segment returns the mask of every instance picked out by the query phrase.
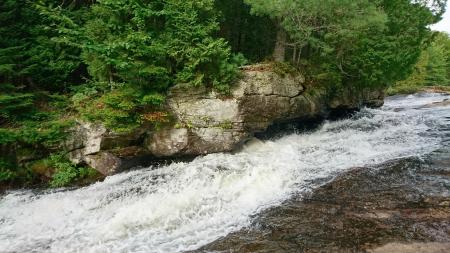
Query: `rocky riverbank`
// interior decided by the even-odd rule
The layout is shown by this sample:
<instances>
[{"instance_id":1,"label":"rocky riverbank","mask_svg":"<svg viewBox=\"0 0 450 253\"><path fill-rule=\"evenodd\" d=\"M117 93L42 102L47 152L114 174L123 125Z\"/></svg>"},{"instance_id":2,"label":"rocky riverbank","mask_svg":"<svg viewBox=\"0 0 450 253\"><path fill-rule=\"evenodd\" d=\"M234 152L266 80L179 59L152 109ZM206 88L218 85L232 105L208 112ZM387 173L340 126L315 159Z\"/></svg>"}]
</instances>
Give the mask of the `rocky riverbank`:
<instances>
[{"instance_id":1,"label":"rocky riverbank","mask_svg":"<svg viewBox=\"0 0 450 253\"><path fill-rule=\"evenodd\" d=\"M266 132L270 126L280 123L325 119L333 112L356 110L363 106L377 107L383 105L384 93L379 91L361 91L357 92L343 91L331 95L323 88L307 84L304 77L298 73L280 73L271 65L256 65L243 68L241 78L228 96L211 91L204 88L194 89L179 85L171 89L167 101L167 110L173 119L171 123L155 129L148 126L144 126L130 134L115 134L101 125L79 122L72 135L64 145L72 162L79 164L86 164L105 175L111 175L129 168L161 160L195 156L213 153L235 151L256 134Z\"/></svg>"},{"instance_id":2,"label":"rocky riverbank","mask_svg":"<svg viewBox=\"0 0 450 253\"><path fill-rule=\"evenodd\" d=\"M48 147L21 145L17 144L0 146L1 150L9 162L31 173L38 184L52 179L55 174L55 166L47 161L49 154L64 154L64 163L67 157L75 167L91 167L101 174L83 179L83 184L91 179L95 182L99 178L108 176L137 167L142 167L174 161L187 160L206 154L238 151L246 143L256 137L260 138L269 137L293 127L302 127L309 124L316 125L325 119L338 117L349 112L353 112L364 106L378 107L384 104L384 92L379 90L331 90L307 80L297 71L288 70L275 64L261 64L242 67L240 80L234 85L229 94L225 95L204 87L194 88L180 84L170 89L164 108L159 112L150 112L149 117L160 118L154 121L148 121L132 132L122 133L115 132L101 124L83 121L75 118L75 125L68 130L64 141L55 143ZM2 185L1 192L16 185Z\"/></svg>"}]
</instances>

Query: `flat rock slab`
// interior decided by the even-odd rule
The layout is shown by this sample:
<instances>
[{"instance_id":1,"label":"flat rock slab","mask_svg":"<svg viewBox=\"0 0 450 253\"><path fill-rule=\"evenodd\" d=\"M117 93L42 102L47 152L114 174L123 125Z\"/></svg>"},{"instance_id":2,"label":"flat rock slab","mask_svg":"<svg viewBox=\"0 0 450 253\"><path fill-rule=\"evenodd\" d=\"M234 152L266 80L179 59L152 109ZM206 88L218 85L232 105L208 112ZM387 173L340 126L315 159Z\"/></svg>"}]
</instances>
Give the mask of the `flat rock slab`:
<instances>
[{"instance_id":1,"label":"flat rock slab","mask_svg":"<svg viewBox=\"0 0 450 253\"><path fill-rule=\"evenodd\" d=\"M450 243L413 243L409 244L395 243L391 243L386 245L369 251L371 253L446 253L450 252Z\"/></svg>"}]
</instances>

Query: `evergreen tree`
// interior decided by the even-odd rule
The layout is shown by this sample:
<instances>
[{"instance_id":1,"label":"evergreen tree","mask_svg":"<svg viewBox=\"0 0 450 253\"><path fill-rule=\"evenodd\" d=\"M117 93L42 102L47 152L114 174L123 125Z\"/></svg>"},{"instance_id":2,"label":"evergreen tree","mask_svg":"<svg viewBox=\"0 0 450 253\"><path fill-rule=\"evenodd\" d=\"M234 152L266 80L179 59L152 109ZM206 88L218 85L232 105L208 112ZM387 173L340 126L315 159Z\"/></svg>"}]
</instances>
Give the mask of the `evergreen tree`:
<instances>
[{"instance_id":1,"label":"evergreen tree","mask_svg":"<svg viewBox=\"0 0 450 253\"><path fill-rule=\"evenodd\" d=\"M116 83L123 83L149 91L163 92L171 85L175 83L188 83L195 86L202 85L208 85L224 91L236 75L236 66L232 61L231 51L225 40L212 37L219 29L217 10L216 12L213 0L190 1L172 0L167 1L133 0L128 1L100 0L92 6L86 17L86 22L79 23L73 22L73 26L68 29L60 30L63 34L67 44L76 45L82 50L82 58L95 81L106 82L112 85Z\"/></svg>"},{"instance_id":2,"label":"evergreen tree","mask_svg":"<svg viewBox=\"0 0 450 253\"><path fill-rule=\"evenodd\" d=\"M213 36L219 31L218 14L213 0L130 0L126 1L110 0L99 0L88 9L81 18L77 19L62 12L61 8L42 8L47 16L56 23L60 34L55 40L80 49L83 62L87 67L91 81L77 89L73 99L76 108L87 120L100 121L117 131L128 131L142 123L146 111L158 110L164 100L164 96L169 87L180 82L189 86L206 86L223 92L227 91L237 75L238 59L233 56L226 40Z\"/></svg>"},{"instance_id":3,"label":"evergreen tree","mask_svg":"<svg viewBox=\"0 0 450 253\"><path fill-rule=\"evenodd\" d=\"M56 31L49 29L47 19L41 15L36 7L32 2L24 0L6 0L0 2L0 45L0 124L11 124L16 119L32 117L35 110L36 92L45 91L60 92L66 90L71 81L72 74L80 67L79 52L74 48L52 41L51 37L56 35Z\"/></svg>"},{"instance_id":4,"label":"evergreen tree","mask_svg":"<svg viewBox=\"0 0 450 253\"><path fill-rule=\"evenodd\" d=\"M78 52L73 48L52 41L51 38L56 35L56 31L49 29L49 21L43 16L39 14L39 12L31 2L24 0L5 0L0 3L0 21L2 25L0 29L0 82L5 83L14 83L16 88L32 90L42 89L55 91L64 89L68 82L70 76L79 66Z\"/></svg>"}]
</instances>

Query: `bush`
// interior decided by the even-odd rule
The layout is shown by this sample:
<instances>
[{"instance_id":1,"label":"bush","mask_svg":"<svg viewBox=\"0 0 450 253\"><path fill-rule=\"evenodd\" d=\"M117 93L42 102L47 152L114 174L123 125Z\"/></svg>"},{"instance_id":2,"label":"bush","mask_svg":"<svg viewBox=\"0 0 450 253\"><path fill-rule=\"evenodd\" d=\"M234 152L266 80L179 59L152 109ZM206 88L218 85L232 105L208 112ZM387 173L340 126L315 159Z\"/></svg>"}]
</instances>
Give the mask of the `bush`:
<instances>
[{"instance_id":1,"label":"bush","mask_svg":"<svg viewBox=\"0 0 450 253\"><path fill-rule=\"evenodd\" d=\"M129 132L142 124L145 119L144 114L149 111L153 111L160 108L165 100L165 96L155 92L146 94L141 90L117 85L115 89L107 91L103 91L102 84L94 84L96 88L88 87L79 90L72 98L75 108L85 120L95 122L101 122L108 128L116 132Z\"/></svg>"},{"instance_id":2,"label":"bush","mask_svg":"<svg viewBox=\"0 0 450 253\"><path fill-rule=\"evenodd\" d=\"M13 169L14 167L12 164L2 159L0 159L0 183L5 182L10 182L17 178L17 172Z\"/></svg>"},{"instance_id":3,"label":"bush","mask_svg":"<svg viewBox=\"0 0 450 253\"><path fill-rule=\"evenodd\" d=\"M78 167L74 165L69 161L65 158L63 154L53 154L43 161L43 162L54 169L54 174L53 174L50 182L50 186L55 188L59 187L63 187L71 185L84 179L94 179L98 177L99 173L91 168L82 167Z\"/></svg>"},{"instance_id":4,"label":"bush","mask_svg":"<svg viewBox=\"0 0 450 253\"><path fill-rule=\"evenodd\" d=\"M77 169L71 166L64 166L68 164L60 164L61 167L58 170L53 176L51 181L50 182L50 186L55 188L67 186L71 184L77 179L78 175Z\"/></svg>"},{"instance_id":5,"label":"bush","mask_svg":"<svg viewBox=\"0 0 450 253\"><path fill-rule=\"evenodd\" d=\"M36 145L51 148L55 145L62 141L67 135L67 129L74 124L72 120L63 120L54 120L46 122L38 122L30 121L22 122L22 126L17 127L13 128L0 128L0 144L19 143L29 145Z\"/></svg>"}]
</instances>

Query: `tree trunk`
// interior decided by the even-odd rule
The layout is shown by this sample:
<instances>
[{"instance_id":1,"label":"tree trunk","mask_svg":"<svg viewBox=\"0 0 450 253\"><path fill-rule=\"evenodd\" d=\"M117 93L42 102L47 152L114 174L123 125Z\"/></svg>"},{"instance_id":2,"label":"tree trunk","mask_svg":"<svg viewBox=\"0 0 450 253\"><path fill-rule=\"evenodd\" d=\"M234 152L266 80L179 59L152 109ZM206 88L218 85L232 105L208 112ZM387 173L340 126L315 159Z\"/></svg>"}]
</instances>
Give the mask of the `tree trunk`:
<instances>
[{"instance_id":1,"label":"tree trunk","mask_svg":"<svg viewBox=\"0 0 450 253\"><path fill-rule=\"evenodd\" d=\"M297 53L297 47L295 44L293 47L292 61L293 65L296 61Z\"/></svg>"},{"instance_id":2,"label":"tree trunk","mask_svg":"<svg viewBox=\"0 0 450 253\"><path fill-rule=\"evenodd\" d=\"M302 47L300 47L298 51L298 55L296 61L296 63L299 67L300 63L300 62L302 54Z\"/></svg>"},{"instance_id":3,"label":"tree trunk","mask_svg":"<svg viewBox=\"0 0 450 253\"><path fill-rule=\"evenodd\" d=\"M284 29L279 25L278 28L276 42L273 54L273 57L276 62L281 62L285 61L286 47L287 35Z\"/></svg>"}]
</instances>

